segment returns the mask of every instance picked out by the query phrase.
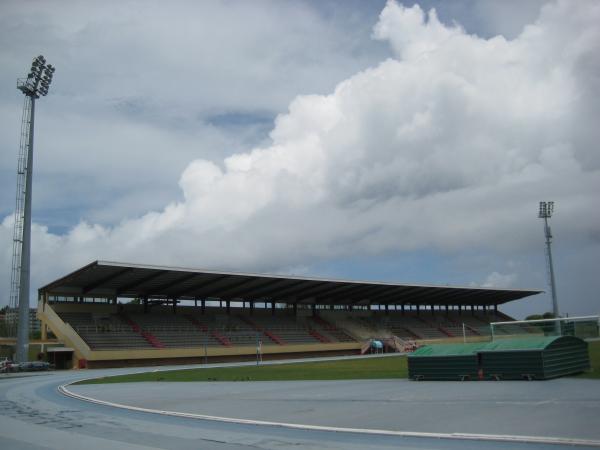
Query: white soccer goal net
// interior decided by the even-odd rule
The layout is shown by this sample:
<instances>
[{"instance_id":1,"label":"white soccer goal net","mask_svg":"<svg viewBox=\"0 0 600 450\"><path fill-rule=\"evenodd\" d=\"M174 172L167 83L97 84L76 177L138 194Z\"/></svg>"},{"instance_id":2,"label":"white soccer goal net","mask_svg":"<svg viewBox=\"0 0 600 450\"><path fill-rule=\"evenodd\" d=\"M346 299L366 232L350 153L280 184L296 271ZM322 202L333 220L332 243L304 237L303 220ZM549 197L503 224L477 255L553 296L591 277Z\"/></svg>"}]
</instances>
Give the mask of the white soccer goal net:
<instances>
[{"instance_id":1,"label":"white soccer goal net","mask_svg":"<svg viewBox=\"0 0 600 450\"><path fill-rule=\"evenodd\" d=\"M498 322L490 323L490 330L492 340L504 338L532 336L575 336L584 339L600 337L599 329L600 327L600 316L583 316L581 317L572 317L553 319L527 320L520 321Z\"/></svg>"}]
</instances>

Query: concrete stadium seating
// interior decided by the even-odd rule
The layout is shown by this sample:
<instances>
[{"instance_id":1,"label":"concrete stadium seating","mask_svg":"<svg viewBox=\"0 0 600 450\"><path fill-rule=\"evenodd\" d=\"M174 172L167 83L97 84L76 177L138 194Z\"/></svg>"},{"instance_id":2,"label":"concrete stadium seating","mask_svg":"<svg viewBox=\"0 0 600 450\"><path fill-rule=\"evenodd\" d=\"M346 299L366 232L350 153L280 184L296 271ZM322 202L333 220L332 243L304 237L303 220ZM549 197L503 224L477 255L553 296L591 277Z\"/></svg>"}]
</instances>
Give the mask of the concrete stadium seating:
<instances>
[{"instance_id":1,"label":"concrete stadium seating","mask_svg":"<svg viewBox=\"0 0 600 450\"><path fill-rule=\"evenodd\" d=\"M117 315L111 315L95 316L91 313L69 312L64 312L59 314L62 320L70 325L92 349L122 349L145 348L152 348L152 345L140 334L136 332L125 322Z\"/></svg>"},{"instance_id":2,"label":"concrete stadium seating","mask_svg":"<svg viewBox=\"0 0 600 450\"><path fill-rule=\"evenodd\" d=\"M501 315L464 312L459 315L455 310L448 313L424 311L417 315L415 311L407 311L404 315L398 311L332 311L324 311L315 316L306 313L295 316L288 310L277 310L274 316L270 310L261 309L250 314L248 310L237 309L228 314L225 309L211 308L202 313L200 308L186 307L178 308L176 313L164 308L145 313L139 308L128 307L117 312L84 312L66 311L58 313L61 319L70 325L91 348L96 350L127 349L222 347L255 346L259 341L262 345L283 346L297 344L340 343L361 341L369 337L389 338L395 336L404 340L418 340L443 339L462 336L464 330L468 336L489 336L489 322L505 320L507 316ZM516 323L513 330L504 326L500 333L523 332L528 331Z\"/></svg>"}]
</instances>

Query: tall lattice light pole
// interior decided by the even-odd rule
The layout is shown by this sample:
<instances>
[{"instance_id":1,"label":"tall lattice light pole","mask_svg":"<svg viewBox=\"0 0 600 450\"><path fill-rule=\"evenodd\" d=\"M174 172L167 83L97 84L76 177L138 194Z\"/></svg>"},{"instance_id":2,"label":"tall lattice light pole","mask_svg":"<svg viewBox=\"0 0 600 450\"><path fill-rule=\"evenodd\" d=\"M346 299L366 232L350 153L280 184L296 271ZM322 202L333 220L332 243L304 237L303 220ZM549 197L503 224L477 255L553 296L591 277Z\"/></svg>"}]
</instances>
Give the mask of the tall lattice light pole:
<instances>
[{"instance_id":1,"label":"tall lattice light pole","mask_svg":"<svg viewBox=\"0 0 600 450\"><path fill-rule=\"evenodd\" d=\"M552 256L551 248L552 236L551 229L548 223L548 219L552 216L554 208L554 202L545 202L541 201L539 205L539 213L538 217L544 219L544 230L546 241L546 249L548 268L553 306L553 314L555 318L559 318L559 313L555 281Z\"/></svg>"},{"instance_id":2,"label":"tall lattice light pole","mask_svg":"<svg viewBox=\"0 0 600 450\"><path fill-rule=\"evenodd\" d=\"M14 225L10 302L10 309L13 318L11 329L13 336L15 332L14 316L18 307L18 324L16 328L17 339L16 358L18 362L28 361L29 327L29 303L31 232L32 167L33 163L34 122L35 100L47 94L55 69L52 65L46 63L45 58L40 55L34 59L28 77L17 80L17 87L25 96L21 127L20 145L18 160L16 201Z\"/></svg>"}]
</instances>

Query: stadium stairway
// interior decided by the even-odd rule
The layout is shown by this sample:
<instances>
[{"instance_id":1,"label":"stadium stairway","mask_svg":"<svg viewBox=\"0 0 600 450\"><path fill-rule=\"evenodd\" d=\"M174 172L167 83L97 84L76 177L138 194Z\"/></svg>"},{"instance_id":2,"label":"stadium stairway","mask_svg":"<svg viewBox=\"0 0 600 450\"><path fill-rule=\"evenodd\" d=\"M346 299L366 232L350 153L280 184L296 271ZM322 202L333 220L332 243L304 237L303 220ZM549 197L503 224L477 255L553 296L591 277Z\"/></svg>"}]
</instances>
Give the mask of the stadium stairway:
<instances>
[{"instance_id":1,"label":"stadium stairway","mask_svg":"<svg viewBox=\"0 0 600 450\"><path fill-rule=\"evenodd\" d=\"M208 327L204 324L200 322L195 318L192 316L188 314L184 315L192 324L196 326L197 329L205 333L208 333Z\"/></svg>"},{"instance_id":2,"label":"stadium stairway","mask_svg":"<svg viewBox=\"0 0 600 450\"><path fill-rule=\"evenodd\" d=\"M285 345L285 342L281 338L271 331L261 326L248 317L239 314L238 318L266 336L273 342L279 345Z\"/></svg>"},{"instance_id":3,"label":"stadium stairway","mask_svg":"<svg viewBox=\"0 0 600 450\"><path fill-rule=\"evenodd\" d=\"M314 329L313 328L309 328L309 334L314 337L318 340L323 343L327 343L331 342L331 340L327 338Z\"/></svg>"},{"instance_id":4,"label":"stadium stairway","mask_svg":"<svg viewBox=\"0 0 600 450\"><path fill-rule=\"evenodd\" d=\"M371 340L368 340L363 343L360 350L360 354L363 355L367 353L371 350Z\"/></svg>"},{"instance_id":5,"label":"stadium stairway","mask_svg":"<svg viewBox=\"0 0 600 450\"><path fill-rule=\"evenodd\" d=\"M134 321L128 316L124 314L120 314L120 318L130 326L132 330L141 335L152 347L157 348L165 348L164 344L157 339L151 332L145 331Z\"/></svg>"},{"instance_id":6,"label":"stadium stairway","mask_svg":"<svg viewBox=\"0 0 600 450\"><path fill-rule=\"evenodd\" d=\"M218 331L213 329L212 331L211 329L211 335L217 339L221 344L225 346L230 347L232 346L232 344L228 337L221 335Z\"/></svg>"},{"instance_id":7,"label":"stadium stairway","mask_svg":"<svg viewBox=\"0 0 600 450\"><path fill-rule=\"evenodd\" d=\"M312 321L318 324L326 330L334 330L336 327L332 324L326 320L319 316L314 315L310 318Z\"/></svg>"},{"instance_id":8,"label":"stadium stairway","mask_svg":"<svg viewBox=\"0 0 600 450\"><path fill-rule=\"evenodd\" d=\"M351 342L356 340L343 330L323 318L319 316L313 316L308 319L312 322L312 324L317 326L309 326L309 328L315 331L323 337L330 339L330 342ZM320 330L314 328L322 328Z\"/></svg>"},{"instance_id":9,"label":"stadium stairway","mask_svg":"<svg viewBox=\"0 0 600 450\"><path fill-rule=\"evenodd\" d=\"M227 337L220 334L217 330L213 329L209 330L207 326L199 321L194 317L190 315L185 315L185 317L201 331L205 333L211 332L209 333L213 336L218 342L227 347L231 347L232 345L231 341Z\"/></svg>"}]
</instances>

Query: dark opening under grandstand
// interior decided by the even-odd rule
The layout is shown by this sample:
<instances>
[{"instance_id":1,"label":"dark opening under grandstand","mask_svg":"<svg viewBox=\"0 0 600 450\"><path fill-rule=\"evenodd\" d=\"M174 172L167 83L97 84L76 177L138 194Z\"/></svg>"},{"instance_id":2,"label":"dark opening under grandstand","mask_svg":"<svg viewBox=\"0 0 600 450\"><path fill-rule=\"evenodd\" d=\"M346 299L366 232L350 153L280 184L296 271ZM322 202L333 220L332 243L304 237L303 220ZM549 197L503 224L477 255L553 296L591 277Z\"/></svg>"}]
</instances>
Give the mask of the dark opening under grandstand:
<instances>
[{"instance_id":1,"label":"dark opening under grandstand","mask_svg":"<svg viewBox=\"0 0 600 450\"><path fill-rule=\"evenodd\" d=\"M248 357L256 353L257 345L265 355L289 354L354 353L365 351L365 343L374 338L385 340L387 348L398 350L404 341L440 339L464 336L485 336L491 321L512 320L498 310L498 305L540 293L540 290L525 290L421 285L223 272L183 268L95 261L39 289L38 314L43 323L42 334L49 327L65 345L74 349L74 361L98 367L102 361L119 365L136 360L145 363L189 362L204 358Z\"/></svg>"}]
</instances>

